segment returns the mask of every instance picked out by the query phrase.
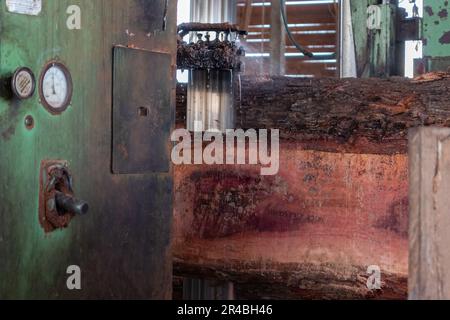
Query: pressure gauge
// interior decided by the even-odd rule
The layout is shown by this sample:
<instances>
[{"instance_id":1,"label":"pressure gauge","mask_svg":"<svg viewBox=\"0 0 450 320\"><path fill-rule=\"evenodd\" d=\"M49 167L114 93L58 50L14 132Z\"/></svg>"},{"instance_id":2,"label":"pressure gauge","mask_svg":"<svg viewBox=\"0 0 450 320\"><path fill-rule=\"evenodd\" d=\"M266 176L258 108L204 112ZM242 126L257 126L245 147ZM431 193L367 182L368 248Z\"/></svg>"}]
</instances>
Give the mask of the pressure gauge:
<instances>
[{"instance_id":1,"label":"pressure gauge","mask_svg":"<svg viewBox=\"0 0 450 320\"><path fill-rule=\"evenodd\" d=\"M72 93L73 92L72 79L69 71L64 64L56 61L52 61L46 65L41 74L40 81L40 94L41 102L50 113L55 114L59 114L65 111L71 103Z\"/></svg>"},{"instance_id":2,"label":"pressure gauge","mask_svg":"<svg viewBox=\"0 0 450 320\"><path fill-rule=\"evenodd\" d=\"M36 83L34 74L31 69L25 67L21 67L15 71L11 80L11 84L12 90L14 94L18 99L22 100L27 99L33 96L36 87Z\"/></svg>"}]
</instances>

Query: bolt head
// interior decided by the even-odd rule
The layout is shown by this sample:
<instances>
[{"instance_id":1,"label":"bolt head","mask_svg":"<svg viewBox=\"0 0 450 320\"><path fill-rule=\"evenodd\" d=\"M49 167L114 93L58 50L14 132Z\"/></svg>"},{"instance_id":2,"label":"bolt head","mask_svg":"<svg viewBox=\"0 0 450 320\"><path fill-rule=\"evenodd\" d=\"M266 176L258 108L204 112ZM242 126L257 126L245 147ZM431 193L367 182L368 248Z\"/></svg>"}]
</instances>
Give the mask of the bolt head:
<instances>
[{"instance_id":1,"label":"bolt head","mask_svg":"<svg viewBox=\"0 0 450 320\"><path fill-rule=\"evenodd\" d=\"M30 115L26 116L26 117L24 121L25 127L29 130L33 129L34 127L34 118Z\"/></svg>"},{"instance_id":2,"label":"bolt head","mask_svg":"<svg viewBox=\"0 0 450 320\"><path fill-rule=\"evenodd\" d=\"M47 201L47 211L52 212L50 211L55 211L56 209L56 204L55 199L52 198Z\"/></svg>"}]
</instances>

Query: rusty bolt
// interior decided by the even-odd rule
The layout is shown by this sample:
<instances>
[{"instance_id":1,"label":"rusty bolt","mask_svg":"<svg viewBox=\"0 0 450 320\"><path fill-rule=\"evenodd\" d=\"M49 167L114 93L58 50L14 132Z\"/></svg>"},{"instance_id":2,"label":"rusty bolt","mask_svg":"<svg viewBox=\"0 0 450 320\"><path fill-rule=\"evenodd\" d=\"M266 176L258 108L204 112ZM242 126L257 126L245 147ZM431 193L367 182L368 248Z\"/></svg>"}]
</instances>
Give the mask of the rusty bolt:
<instances>
[{"instance_id":1,"label":"rusty bolt","mask_svg":"<svg viewBox=\"0 0 450 320\"><path fill-rule=\"evenodd\" d=\"M25 125L28 130L32 130L34 127L34 118L30 115L29 115L25 117L24 123Z\"/></svg>"}]
</instances>

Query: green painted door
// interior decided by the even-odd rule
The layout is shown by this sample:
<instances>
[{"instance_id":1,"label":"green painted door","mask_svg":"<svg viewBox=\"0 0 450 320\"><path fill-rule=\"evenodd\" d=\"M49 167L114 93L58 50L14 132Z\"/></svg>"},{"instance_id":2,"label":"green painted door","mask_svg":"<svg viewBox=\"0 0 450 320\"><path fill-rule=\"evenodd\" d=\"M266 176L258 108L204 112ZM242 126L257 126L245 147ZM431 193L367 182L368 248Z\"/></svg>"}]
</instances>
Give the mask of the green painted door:
<instances>
[{"instance_id":1,"label":"green painted door","mask_svg":"<svg viewBox=\"0 0 450 320\"><path fill-rule=\"evenodd\" d=\"M162 132L148 136L148 144L159 145L156 153L147 147L136 163L162 156L160 151L169 153L169 136L174 116L174 82L176 39L176 0L43 0L40 12L35 16L32 8L14 6L15 1L1 0L0 5L0 75L2 82L0 88L0 299L73 299L90 298L113 299L163 299L171 297L171 263L170 240L172 205L172 170L169 164L139 167L133 167L133 171L117 172L113 170L114 153L120 152L126 164L127 148L137 148L132 137L139 136L139 143L144 146L146 133L156 129ZM45 160L66 160L73 180L74 195L90 204L88 215L74 217L67 228L45 232L39 220L40 167ZM53 114L46 109L39 93L43 86L39 81L45 66L51 61L57 61L66 67L72 77L73 95L67 110L59 114ZM36 91L30 99L21 100L11 95L10 76L19 67L29 67L35 75L37 83ZM144 83L151 92L159 92L158 109L151 105L131 105L137 100L133 84L116 82L131 78L136 85ZM129 52L150 52L140 59L150 59L141 67L131 59L113 59L115 48L128 48ZM68 290L67 283L69 266L78 266L81 271L81 290ZM114 108L133 110L146 122L136 127L136 122L119 112L114 121L122 126L122 130L114 130L113 121ZM167 67L150 70L153 54L169 54ZM126 136L116 151L112 143L129 129L134 134ZM124 77L113 77L114 71L127 73ZM114 106L115 96L120 96L121 106ZM41 1L23 0L24 4ZM123 98L128 92L130 99Z\"/></svg>"}]
</instances>

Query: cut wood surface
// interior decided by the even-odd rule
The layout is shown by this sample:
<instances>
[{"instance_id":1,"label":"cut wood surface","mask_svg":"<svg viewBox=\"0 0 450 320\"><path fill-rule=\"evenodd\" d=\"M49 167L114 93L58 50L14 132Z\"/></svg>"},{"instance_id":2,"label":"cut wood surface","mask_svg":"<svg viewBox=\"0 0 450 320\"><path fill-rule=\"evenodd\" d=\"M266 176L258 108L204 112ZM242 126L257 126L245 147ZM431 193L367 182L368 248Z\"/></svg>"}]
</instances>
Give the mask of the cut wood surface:
<instances>
[{"instance_id":1,"label":"cut wood surface","mask_svg":"<svg viewBox=\"0 0 450 320\"><path fill-rule=\"evenodd\" d=\"M174 226L173 231L174 265L175 275L232 281L236 289L236 297L244 299L269 298L309 299L326 298L346 299L355 298L405 299L407 295L408 257L408 160L406 155L372 155L335 153L302 150L297 143L283 141L280 147L280 171L278 175L261 177L258 166L175 166ZM368 279L367 268L375 264L381 269L381 290L370 290L366 284Z\"/></svg>"}]
</instances>

